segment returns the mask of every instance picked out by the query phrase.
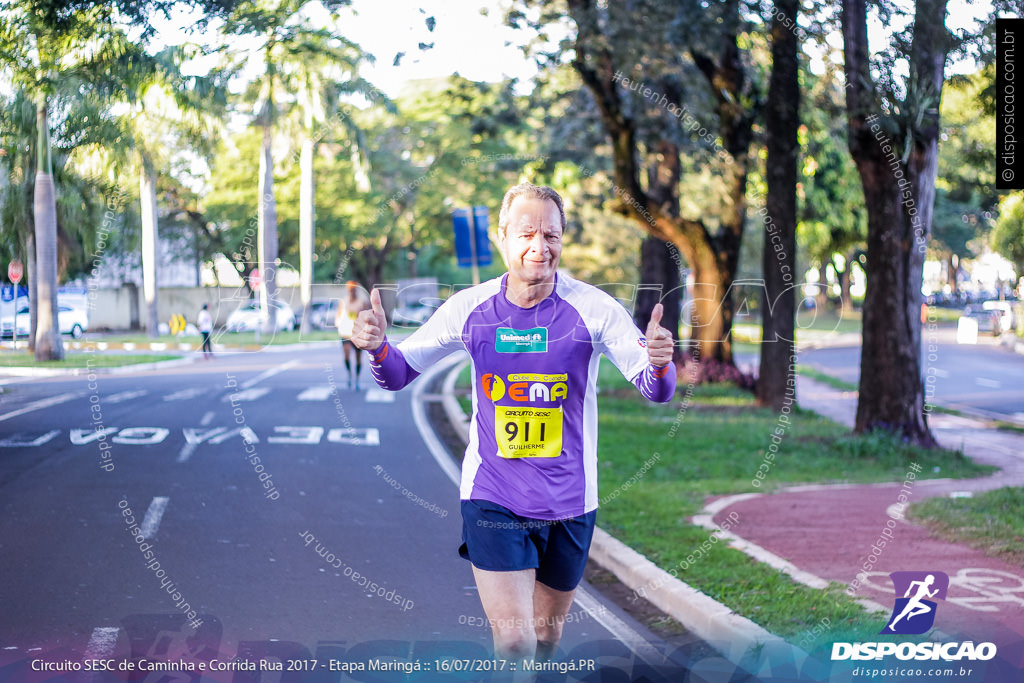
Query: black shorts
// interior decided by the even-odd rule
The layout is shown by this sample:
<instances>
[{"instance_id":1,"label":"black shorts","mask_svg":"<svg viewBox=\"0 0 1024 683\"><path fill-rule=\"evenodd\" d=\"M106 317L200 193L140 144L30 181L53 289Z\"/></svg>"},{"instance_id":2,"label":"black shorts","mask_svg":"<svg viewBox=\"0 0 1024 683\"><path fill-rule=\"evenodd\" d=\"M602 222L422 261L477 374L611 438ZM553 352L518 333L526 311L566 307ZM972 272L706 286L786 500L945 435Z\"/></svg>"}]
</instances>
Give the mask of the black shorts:
<instances>
[{"instance_id":1,"label":"black shorts","mask_svg":"<svg viewBox=\"0 0 1024 683\"><path fill-rule=\"evenodd\" d=\"M535 568L537 581L555 590L570 591L576 588L582 578L596 521L596 510L574 518L558 520L542 520L519 516L507 508L485 500L462 500L461 505L463 520L463 542L458 552L479 569L491 571L513 571Z\"/></svg>"}]
</instances>

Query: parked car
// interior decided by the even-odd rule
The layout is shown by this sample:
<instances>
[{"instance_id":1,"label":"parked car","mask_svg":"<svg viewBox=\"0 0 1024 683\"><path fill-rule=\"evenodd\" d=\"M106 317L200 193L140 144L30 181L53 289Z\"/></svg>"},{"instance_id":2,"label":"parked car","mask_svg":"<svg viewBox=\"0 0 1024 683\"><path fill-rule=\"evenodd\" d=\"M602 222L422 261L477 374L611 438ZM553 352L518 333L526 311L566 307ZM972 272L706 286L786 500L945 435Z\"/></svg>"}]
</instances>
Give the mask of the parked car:
<instances>
[{"instance_id":1,"label":"parked car","mask_svg":"<svg viewBox=\"0 0 1024 683\"><path fill-rule=\"evenodd\" d=\"M231 313L228 318L225 327L228 332L235 332L254 331L260 326L260 305L258 300L252 300ZM271 303L276 309L276 326L278 331L294 330L296 326L296 320L294 312L287 303L277 301Z\"/></svg>"},{"instance_id":2,"label":"parked car","mask_svg":"<svg viewBox=\"0 0 1024 683\"><path fill-rule=\"evenodd\" d=\"M422 325L433 313L437 307L430 306L420 301L411 301L394 309L392 324L396 326L407 326Z\"/></svg>"},{"instance_id":3,"label":"parked car","mask_svg":"<svg viewBox=\"0 0 1024 683\"><path fill-rule=\"evenodd\" d=\"M976 305L969 305L964 310L962 317L972 319L976 321L978 334L986 333L998 336L1001 332L1001 326L1002 312L997 310L985 310Z\"/></svg>"},{"instance_id":4,"label":"parked car","mask_svg":"<svg viewBox=\"0 0 1024 683\"><path fill-rule=\"evenodd\" d=\"M1014 315L1011 301L988 300L982 303L983 310L987 312L993 312L998 315L999 323L999 328L997 334L1014 329Z\"/></svg>"},{"instance_id":5,"label":"parked car","mask_svg":"<svg viewBox=\"0 0 1024 683\"><path fill-rule=\"evenodd\" d=\"M317 300L312 303L310 318L310 323L313 328L318 329L329 329L334 327L334 323L338 301L336 300Z\"/></svg>"},{"instance_id":6,"label":"parked car","mask_svg":"<svg viewBox=\"0 0 1024 683\"><path fill-rule=\"evenodd\" d=\"M58 322L61 334L70 334L73 338L80 338L88 328L88 316L86 311L72 308L68 306L58 305ZM30 330L30 311L29 306L25 305L17 311L17 333L19 337L27 337ZM14 323L15 317L12 313L0 319L0 334L4 337L12 337L14 332Z\"/></svg>"}]
</instances>

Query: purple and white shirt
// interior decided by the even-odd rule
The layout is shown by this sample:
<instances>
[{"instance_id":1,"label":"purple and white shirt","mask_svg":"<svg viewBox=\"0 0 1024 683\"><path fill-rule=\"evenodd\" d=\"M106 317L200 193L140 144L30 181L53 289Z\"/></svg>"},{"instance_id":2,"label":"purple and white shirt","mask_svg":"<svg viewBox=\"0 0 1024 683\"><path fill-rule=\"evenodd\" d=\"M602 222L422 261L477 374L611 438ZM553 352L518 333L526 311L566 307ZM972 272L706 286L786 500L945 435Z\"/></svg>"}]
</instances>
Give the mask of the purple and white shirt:
<instances>
[{"instance_id":1,"label":"purple and white shirt","mask_svg":"<svg viewBox=\"0 0 1024 683\"><path fill-rule=\"evenodd\" d=\"M559 273L553 294L528 310L509 302L504 291L507 274L451 296L420 329L395 347L386 342L372 354L371 370L379 386L392 391L403 388L424 370L455 350L466 349L472 358L473 409L468 444L462 467L460 499L482 499L504 506L520 516L546 520L562 519L581 515L598 508L597 463L597 378L600 356L605 355L650 400L667 403L675 391L675 365L657 368L649 364L645 338L622 306L608 293Z\"/></svg>"}]
</instances>

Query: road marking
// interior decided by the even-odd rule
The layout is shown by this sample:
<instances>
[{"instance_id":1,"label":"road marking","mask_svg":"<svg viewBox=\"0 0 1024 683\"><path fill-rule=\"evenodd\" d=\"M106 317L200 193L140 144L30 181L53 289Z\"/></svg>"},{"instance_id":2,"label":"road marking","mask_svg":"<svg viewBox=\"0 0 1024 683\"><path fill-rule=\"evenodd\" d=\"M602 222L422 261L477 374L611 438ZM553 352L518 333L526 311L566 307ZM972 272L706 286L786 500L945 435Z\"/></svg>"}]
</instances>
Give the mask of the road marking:
<instances>
[{"instance_id":1,"label":"road marking","mask_svg":"<svg viewBox=\"0 0 1024 683\"><path fill-rule=\"evenodd\" d=\"M102 439L105 440L107 436L117 433L120 428L114 427L108 427L101 430L95 429L70 429L70 440L73 445L85 445L94 441Z\"/></svg>"},{"instance_id":2,"label":"road marking","mask_svg":"<svg viewBox=\"0 0 1024 683\"><path fill-rule=\"evenodd\" d=\"M260 387L258 388L249 388L239 392L226 395L222 400L223 402L250 401L255 401L272 391L270 387Z\"/></svg>"},{"instance_id":3,"label":"road marking","mask_svg":"<svg viewBox=\"0 0 1024 683\"><path fill-rule=\"evenodd\" d=\"M18 440L21 434L17 434L11 435L11 438L0 440L0 447L38 447L52 440L61 430L54 430L27 441L22 441Z\"/></svg>"},{"instance_id":4,"label":"road marking","mask_svg":"<svg viewBox=\"0 0 1024 683\"><path fill-rule=\"evenodd\" d=\"M169 501L169 497L158 496L153 498L140 527L141 533L144 539L151 539L156 533L165 510Z\"/></svg>"},{"instance_id":5,"label":"road marking","mask_svg":"<svg viewBox=\"0 0 1024 683\"><path fill-rule=\"evenodd\" d=\"M372 387L366 391L366 402L371 403L393 403L395 400L395 392L387 391L376 387Z\"/></svg>"},{"instance_id":6,"label":"road marking","mask_svg":"<svg viewBox=\"0 0 1024 683\"><path fill-rule=\"evenodd\" d=\"M145 390L137 390L133 391L128 391L122 392L109 396L104 399L107 403L119 403L146 395L149 392Z\"/></svg>"},{"instance_id":7,"label":"road marking","mask_svg":"<svg viewBox=\"0 0 1024 683\"><path fill-rule=\"evenodd\" d=\"M207 389L203 388L188 388L175 392L164 397L163 400L167 401L188 400L207 393Z\"/></svg>"},{"instance_id":8,"label":"road marking","mask_svg":"<svg viewBox=\"0 0 1024 683\"><path fill-rule=\"evenodd\" d=\"M208 442L212 444L217 445L231 437L237 435L241 436L247 443L259 443L259 438L247 425L238 428L218 427L203 431L190 428L183 429L183 434L187 442L179 453L176 462L181 463L187 462L200 444Z\"/></svg>"},{"instance_id":9,"label":"road marking","mask_svg":"<svg viewBox=\"0 0 1024 683\"><path fill-rule=\"evenodd\" d=\"M133 427L122 429L117 436L113 437L112 442L117 443L131 445L151 445L161 443L169 434L169 430L164 428L154 427Z\"/></svg>"},{"instance_id":10,"label":"road marking","mask_svg":"<svg viewBox=\"0 0 1024 683\"><path fill-rule=\"evenodd\" d=\"M4 421L33 411L67 402L82 395L80 392L71 392L33 402L20 409L0 415L0 421Z\"/></svg>"},{"instance_id":11,"label":"road marking","mask_svg":"<svg viewBox=\"0 0 1024 683\"><path fill-rule=\"evenodd\" d=\"M267 370L253 378L250 379L240 385L243 389L247 389L260 382L263 380L285 371L297 365L300 362L297 358L278 366Z\"/></svg>"},{"instance_id":12,"label":"road marking","mask_svg":"<svg viewBox=\"0 0 1024 683\"><path fill-rule=\"evenodd\" d=\"M327 442L333 443L353 445L376 446L380 446L379 430L376 428L332 428L327 435Z\"/></svg>"},{"instance_id":13,"label":"road marking","mask_svg":"<svg viewBox=\"0 0 1024 683\"><path fill-rule=\"evenodd\" d=\"M996 389L1001 387L1001 382L980 377L975 379L976 384L983 387Z\"/></svg>"},{"instance_id":14,"label":"road marking","mask_svg":"<svg viewBox=\"0 0 1024 683\"><path fill-rule=\"evenodd\" d=\"M297 398L298 401L326 401L334 392L334 387L328 385L322 386L310 387L303 391Z\"/></svg>"},{"instance_id":15,"label":"road marking","mask_svg":"<svg viewBox=\"0 0 1024 683\"><path fill-rule=\"evenodd\" d=\"M100 627L94 629L86 648L82 656L83 660L98 659L107 659L113 654L120 629L119 627Z\"/></svg>"},{"instance_id":16,"label":"road marking","mask_svg":"<svg viewBox=\"0 0 1024 683\"><path fill-rule=\"evenodd\" d=\"M216 414L214 411L207 411L204 415L200 422L200 426L208 426L214 418Z\"/></svg>"},{"instance_id":17,"label":"road marking","mask_svg":"<svg viewBox=\"0 0 1024 683\"><path fill-rule=\"evenodd\" d=\"M950 373L945 370L936 368L932 369L930 367L929 372L940 378L948 378Z\"/></svg>"}]
</instances>

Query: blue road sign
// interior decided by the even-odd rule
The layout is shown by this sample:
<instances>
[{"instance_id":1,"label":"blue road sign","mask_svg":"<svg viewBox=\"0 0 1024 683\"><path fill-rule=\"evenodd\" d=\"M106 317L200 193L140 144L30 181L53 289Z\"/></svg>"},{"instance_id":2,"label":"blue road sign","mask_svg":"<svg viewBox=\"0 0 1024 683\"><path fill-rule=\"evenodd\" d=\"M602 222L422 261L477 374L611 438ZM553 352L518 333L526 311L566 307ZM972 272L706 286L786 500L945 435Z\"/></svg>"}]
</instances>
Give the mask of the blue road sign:
<instances>
[{"instance_id":1,"label":"blue road sign","mask_svg":"<svg viewBox=\"0 0 1024 683\"><path fill-rule=\"evenodd\" d=\"M477 266L486 266L492 264L492 258L490 244L488 237L489 217L489 209L485 206L475 206L473 210L473 215L475 231L475 246L470 240L469 209L464 208L454 210L452 214L457 261L459 267L473 267L474 246Z\"/></svg>"}]
</instances>

